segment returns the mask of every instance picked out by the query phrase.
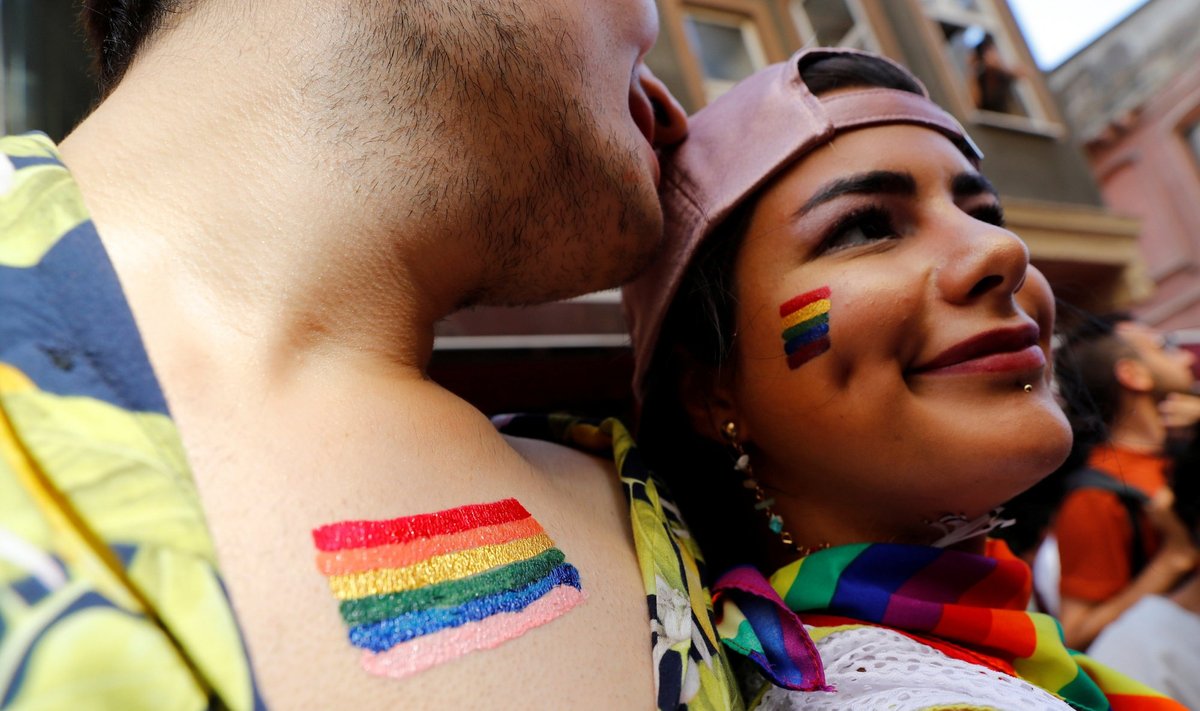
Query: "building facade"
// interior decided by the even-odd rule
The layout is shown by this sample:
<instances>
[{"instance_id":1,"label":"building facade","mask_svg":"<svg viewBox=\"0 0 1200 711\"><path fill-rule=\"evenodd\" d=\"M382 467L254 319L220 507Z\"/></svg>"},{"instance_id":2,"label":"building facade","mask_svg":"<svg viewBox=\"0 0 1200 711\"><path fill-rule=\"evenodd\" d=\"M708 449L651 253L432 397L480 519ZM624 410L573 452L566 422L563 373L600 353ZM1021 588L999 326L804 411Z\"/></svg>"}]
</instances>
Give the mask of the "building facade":
<instances>
[{"instance_id":1,"label":"building facade","mask_svg":"<svg viewBox=\"0 0 1200 711\"><path fill-rule=\"evenodd\" d=\"M1139 247L1155 289L1136 309L1142 318L1163 328L1182 331L1189 341L1200 342L1200 235L1200 33L1197 29L1200 0L1152 0L1054 70L1048 80L1081 142L1106 203L1116 212L1137 218L1141 224Z\"/></svg>"},{"instance_id":2,"label":"building facade","mask_svg":"<svg viewBox=\"0 0 1200 711\"><path fill-rule=\"evenodd\" d=\"M660 40L646 61L692 113L754 70L785 59L801 47L817 45L851 46L879 52L911 68L928 87L933 98L958 118L985 153L984 170L1002 194L1008 226L1029 244L1033 260L1065 300L1096 311L1126 306L1149 297L1153 286L1138 252L1139 221L1105 208L1103 197L1075 135L1033 59L1005 0L657 0L662 27ZM555 385L563 403L611 403L623 393L622 376L629 363L616 292L607 292L560 304L514 312L486 309L452 318L444 326L434 364L466 371L490 358L506 357L505 347L529 343L539 348L539 371L548 373L575 357L591 368L599 358L605 375L593 390L579 386L590 378L580 371L562 373ZM560 400L551 397L519 404L557 406ZM469 387L461 390L473 399L493 404ZM990 72L1001 80L987 87ZM447 381L454 385L454 372L444 372Z\"/></svg>"},{"instance_id":3,"label":"building facade","mask_svg":"<svg viewBox=\"0 0 1200 711\"><path fill-rule=\"evenodd\" d=\"M815 45L848 45L879 52L911 68L928 87L933 98L960 120L985 153L984 170L1003 195L1009 226L1029 244L1034 262L1043 269L1064 298L1090 308L1105 308L1146 298L1151 287L1136 251L1137 222L1108 211L1069 125L1034 61L1005 0L658 0L664 31L648 62L692 112L732 83L765 64L783 60L800 47ZM979 88L994 74L1000 74L1001 91Z\"/></svg>"},{"instance_id":4,"label":"building facade","mask_svg":"<svg viewBox=\"0 0 1200 711\"><path fill-rule=\"evenodd\" d=\"M657 0L662 28L660 39L647 61L692 113L758 67L784 60L802 46L847 45L879 52L911 68L929 88L932 97L961 121L985 153L984 169L1002 195L1009 227L1025 239L1036 262L1064 298L1094 309L1127 304L1149 297L1152 284L1137 255L1138 221L1108 211L1073 131L1033 60L1004 0ZM557 303L523 309L481 308L457 314L439 324L431 375L487 411L558 408L617 413L627 406L631 359L617 291L607 291ZM4 69L0 79L0 107L6 131L41 128L60 139L92 102L94 93L87 81L72 0L0 0Z\"/></svg>"}]
</instances>

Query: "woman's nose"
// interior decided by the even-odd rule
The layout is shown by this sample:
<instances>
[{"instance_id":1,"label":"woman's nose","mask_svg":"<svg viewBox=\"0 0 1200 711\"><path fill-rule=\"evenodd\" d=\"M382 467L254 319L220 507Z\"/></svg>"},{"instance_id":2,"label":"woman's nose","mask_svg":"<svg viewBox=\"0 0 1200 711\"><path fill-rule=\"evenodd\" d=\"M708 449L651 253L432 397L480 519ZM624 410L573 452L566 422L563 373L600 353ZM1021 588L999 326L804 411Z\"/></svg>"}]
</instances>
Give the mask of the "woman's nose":
<instances>
[{"instance_id":1,"label":"woman's nose","mask_svg":"<svg viewBox=\"0 0 1200 711\"><path fill-rule=\"evenodd\" d=\"M969 218L969 223L958 227L956 237L952 236L937 277L938 286L944 298L952 303L965 304L988 298L1010 299L1013 293L1021 287L1029 267L1029 252L1024 242L1013 233L1001 227Z\"/></svg>"}]
</instances>

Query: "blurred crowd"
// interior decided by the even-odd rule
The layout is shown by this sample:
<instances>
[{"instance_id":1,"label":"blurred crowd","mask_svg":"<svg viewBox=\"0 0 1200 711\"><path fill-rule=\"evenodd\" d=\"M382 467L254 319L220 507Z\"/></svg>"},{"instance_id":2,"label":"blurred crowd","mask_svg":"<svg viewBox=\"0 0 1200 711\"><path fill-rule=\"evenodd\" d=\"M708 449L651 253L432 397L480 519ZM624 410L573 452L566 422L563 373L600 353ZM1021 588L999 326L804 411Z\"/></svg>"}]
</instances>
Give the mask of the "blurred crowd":
<instances>
[{"instance_id":1,"label":"blurred crowd","mask_svg":"<svg viewBox=\"0 0 1200 711\"><path fill-rule=\"evenodd\" d=\"M1200 579L1196 572L1200 529L1200 396L1196 395L1195 354L1176 343L1171 334L1148 326L1126 313L1099 315L1066 309L1056 355L1056 385L1076 438L1070 457L1057 471L1008 505L1018 523L998 532L1034 570L1033 606L1058 618L1068 645L1168 693L1193 708L1200 707Z\"/></svg>"}]
</instances>

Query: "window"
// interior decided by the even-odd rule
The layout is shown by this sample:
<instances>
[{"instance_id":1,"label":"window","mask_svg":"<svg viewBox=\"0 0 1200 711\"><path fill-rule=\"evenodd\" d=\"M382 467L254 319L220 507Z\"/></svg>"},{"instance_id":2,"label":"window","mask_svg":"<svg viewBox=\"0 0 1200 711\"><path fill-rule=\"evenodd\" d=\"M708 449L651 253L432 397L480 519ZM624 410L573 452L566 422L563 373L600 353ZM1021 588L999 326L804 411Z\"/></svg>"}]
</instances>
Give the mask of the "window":
<instances>
[{"instance_id":1,"label":"window","mask_svg":"<svg viewBox=\"0 0 1200 711\"><path fill-rule=\"evenodd\" d=\"M38 0L38 2L0 2L0 55L3 61L0 73L0 133L14 133L37 129L48 133L53 140L60 140L87 111L96 95L95 87L87 72L87 58L82 39L76 29L76 3L72 0Z\"/></svg>"},{"instance_id":2,"label":"window","mask_svg":"<svg viewBox=\"0 0 1200 711\"><path fill-rule=\"evenodd\" d=\"M804 46L847 46L870 51L879 51L879 44L864 16L860 0L791 0L789 8L793 21L798 29Z\"/></svg>"},{"instance_id":3,"label":"window","mask_svg":"<svg viewBox=\"0 0 1200 711\"><path fill-rule=\"evenodd\" d=\"M1002 117L1019 117L1033 123L1046 122L1047 114L1030 80L1032 69L1021 60L1005 26L997 14L993 0L921 0L925 13L936 25L946 58L956 77L977 110Z\"/></svg>"},{"instance_id":4,"label":"window","mask_svg":"<svg viewBox=\"0 0 1200 711\"><path fill-rule=\"evenodd\" d=\"M767 65L766 54L757 28L751 18L736 13L697 7L687 7L684 11L684 28L686 36L695 56L699 61L705 97L708 102L725 92L740 80Z\"/></svg>"}]
</instances>

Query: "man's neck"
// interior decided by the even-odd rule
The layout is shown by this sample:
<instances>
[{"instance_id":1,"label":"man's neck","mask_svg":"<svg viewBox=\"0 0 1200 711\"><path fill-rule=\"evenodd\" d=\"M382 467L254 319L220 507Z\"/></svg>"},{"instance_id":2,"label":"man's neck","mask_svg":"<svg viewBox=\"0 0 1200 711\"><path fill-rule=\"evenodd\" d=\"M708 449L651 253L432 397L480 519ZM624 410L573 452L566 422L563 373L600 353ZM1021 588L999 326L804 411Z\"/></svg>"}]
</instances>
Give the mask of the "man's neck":
<instances>
[{"instance_id":1,"label":"man's neck","mask_svg":"<svg viewBox=\"0 0 1200 711\"><path fill-rule=\"evenodd\" d=\"M1146 454L1161 455L1165 448L1166 430L1157 409L1155 399L1149 395L1140 394L1126 399L1110 430L1109 443L1130 451Z\"/></svg>"},{"instance_id":2,"label":"man's neck","mask_svg":"<svg viewBox=\"0 0 1200 711\"><path fill-rule=\"evenodd\" d=\"M152 63L134 66L113 94L61 144L64 160L75 176L123 286L155 367L171 398L175 378L203 373L260 382L283 381L297 370L314 366L327 373L341 362L388 370L402 379L421 379L431 353L434 324L461 304L476 286L478 258L461 237L461 225L404 222L404 195L390 194L386 203L348 180L339 154L308 136L305 100L279 88L288 83L245 76L224 82L215 70L160 80Z\"/></svg>"}]
</instances>

